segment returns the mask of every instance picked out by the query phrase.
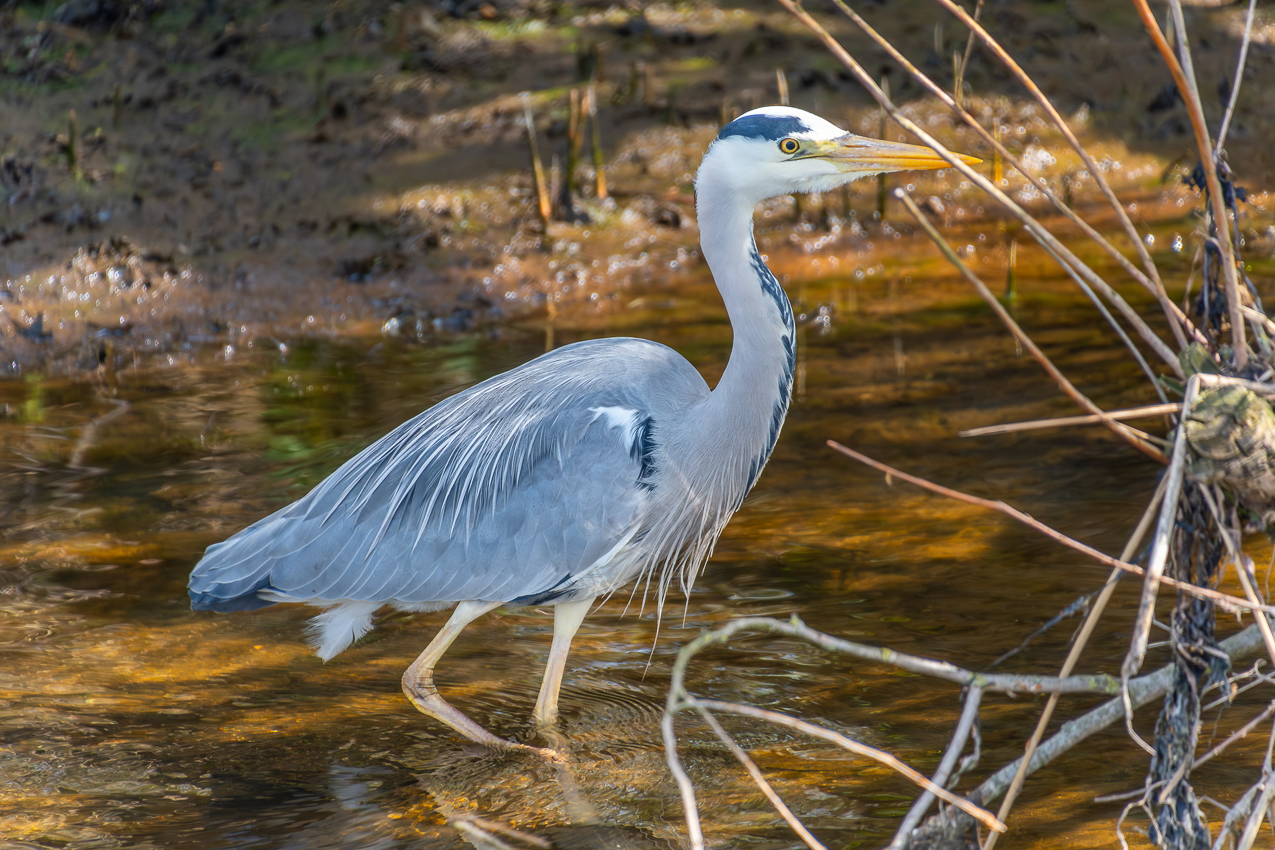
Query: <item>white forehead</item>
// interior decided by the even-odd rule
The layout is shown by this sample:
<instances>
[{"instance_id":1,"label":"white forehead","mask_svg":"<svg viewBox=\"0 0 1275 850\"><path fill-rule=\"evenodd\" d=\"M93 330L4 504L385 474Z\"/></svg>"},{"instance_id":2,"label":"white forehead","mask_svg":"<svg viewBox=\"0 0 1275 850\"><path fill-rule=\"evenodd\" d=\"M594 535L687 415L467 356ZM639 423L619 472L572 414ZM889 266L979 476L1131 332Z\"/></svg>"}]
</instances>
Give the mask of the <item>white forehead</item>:
<instances>
[{"instance_id":1,"label":"white forehead","mask_svg":"<svg viewBox=\"0 0 1275 850\"><path fill-rule=\"evenodd\" d=\"M838 138L847 132L819 116L797 108L782 106L768 106L750 111L724 126L718 135L717 139L738 138L777 142L784 138L791 137L810 140Z\"/></svg>"}]
</instances>

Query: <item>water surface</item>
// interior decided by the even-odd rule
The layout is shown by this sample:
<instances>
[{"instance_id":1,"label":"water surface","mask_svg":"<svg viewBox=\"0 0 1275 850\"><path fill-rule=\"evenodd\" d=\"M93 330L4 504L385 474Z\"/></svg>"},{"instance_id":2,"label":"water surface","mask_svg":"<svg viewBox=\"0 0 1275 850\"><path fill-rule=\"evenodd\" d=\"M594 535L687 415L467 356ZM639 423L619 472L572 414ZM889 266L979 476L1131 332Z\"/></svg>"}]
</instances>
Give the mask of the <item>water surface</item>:
<instances>
[{"instance_id":1,"label":"water surface","mask_svg":"<svg viewBox=\"0 0 1275 850\"><path fill-rule=\"evenodd\" d=\"M428 405L545 350L546 329L530 326L430 342L259 341L234 353L195 352L176 367L75 383L28 380L1 385L0 618L0 831L14 846L92 848L471 847L447 821L467 812L550 838L562 847L677 847L683 831L676 790L664 766L658 724L674 652L691 637L736 615L799 616L816 629L980 668L1021 642L1060 609L1099 587L1107 571L1003 517L884 480L824 448L829 437L942 484L1005 500L1091 545L1117 553L1149 496L1158 468L1099 428L966 440L960 428L1074 412L968 291L936 278L914 283L905 268L805 285L792 292L803 318L798 384L790 418L765 476L727 531L691 599L672 601L657 632L652 607L620 593L587 620L575 642L561 701L573 760L566 768L474 747L413 710L399 691L399 677L447 615L386 615L368 638L325 665L303 643L307 609L286 605L238 615L190 612L184 582L205 547L297 497L364 446ZM815 718L888 749L925 772L935 768L961 704L955 687L835 658L793 641L754 636L705 654L692 668L695 691ZM833 847L884 845L913 796L912 786L883 768L789 733L739 721L728 723L816 834ZM498 610L471 625L439 665L438 682L445 696L498 734L533 741L529 723L553 624L550 609ZM1010 846L1075 847L1110 844L1119 804L1092 804L1092 796L1135 788L1145 772L1145 757L1116 730L1029 784ZM1084 303L1057 281L1024 279L1017 313L1082 390L1109 409L1153 400L1143 378ZM714 382L729 351L729 331L708 283L689 274L677 290L639 294L621 311L558 318L551 344L610 333L648 336L678 348ZM724 748L691 719L681 721L685 762L698 784L708 837L719 847L782 848L798 846ZM1041 704L1036 699L988 697L983 715L983 771L1014 758ZM1065 624L1035 641L1001 669L1054 672L1074 626ZM1085 664L1114 672L1123 654L1125 615L1117 612L1102 625ZM1223 795L1252 780L1221 769L1198 779ZM1093 702L1070 700L1065 717Z\"/></svg>"}]
</instances>

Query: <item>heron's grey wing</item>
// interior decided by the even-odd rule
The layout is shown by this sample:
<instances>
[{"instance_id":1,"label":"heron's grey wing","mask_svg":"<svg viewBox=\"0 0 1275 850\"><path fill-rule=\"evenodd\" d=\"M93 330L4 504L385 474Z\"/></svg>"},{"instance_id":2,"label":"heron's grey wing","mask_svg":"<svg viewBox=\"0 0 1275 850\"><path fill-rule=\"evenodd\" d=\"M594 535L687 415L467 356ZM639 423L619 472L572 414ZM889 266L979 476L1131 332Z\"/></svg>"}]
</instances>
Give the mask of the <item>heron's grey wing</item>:
<instances>
[{"instance_id":1,"label":"heron's grey wing","mask_svg":"<svg viewBox=\"0 0 1275 850\"><path fill-rule=\"evenodd\" d=\"M192 574L190 589L194 607L221 610L246 609L285 599L312 601L361 600L420 605L468 600L546 602L592 581L605 583L605 561L635 532L646 497L643 476L654 422L648 400L653 374L673 370L665 392L688 402L708 391L686 362L664 347L635 340L612 340L569 346L444 401L387 435L335 472L306 497L210 549ZM653 406L667 409L667 397Z\"/></svg>"}]
</instances>

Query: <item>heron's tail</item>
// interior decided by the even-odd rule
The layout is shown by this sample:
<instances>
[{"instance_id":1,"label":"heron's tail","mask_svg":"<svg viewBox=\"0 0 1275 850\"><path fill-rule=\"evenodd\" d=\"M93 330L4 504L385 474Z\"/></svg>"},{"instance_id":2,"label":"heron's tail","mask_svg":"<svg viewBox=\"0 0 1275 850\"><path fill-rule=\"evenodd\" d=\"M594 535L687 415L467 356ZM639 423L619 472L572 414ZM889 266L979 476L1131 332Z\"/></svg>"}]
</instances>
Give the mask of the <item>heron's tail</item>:
<instances>
[{"instance_id":1,"label":"heron's tail","mask_svg":"<svg viewBox=\"0 0 1275 850\"><path fill-rule=\"evenodd\" d=\"M259 546L253 545L253 533L262 525L259 523L242 531L225 541L210 546L192 572L188 586L192 609L224 612L256 609L274 604L276 600L263 597L263 593L278 592L271 583L270 568L271 559L262 556Z\"/></svg>"}]
</instances>

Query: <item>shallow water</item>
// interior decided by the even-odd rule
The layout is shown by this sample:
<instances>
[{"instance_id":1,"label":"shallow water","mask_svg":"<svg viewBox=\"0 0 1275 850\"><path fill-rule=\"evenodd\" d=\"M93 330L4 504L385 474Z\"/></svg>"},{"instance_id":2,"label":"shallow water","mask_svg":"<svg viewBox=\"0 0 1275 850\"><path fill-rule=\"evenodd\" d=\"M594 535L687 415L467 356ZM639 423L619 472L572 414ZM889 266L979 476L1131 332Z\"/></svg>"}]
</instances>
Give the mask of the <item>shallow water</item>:
<instances>
[{"instance_id":1,"label":"shallow water","mask_svg":"<svg viewBox=\"0 0 1275 850\"><path fill-rule=\"evenodd\" d=\"M472 747L413 710L399 691L399 677L446 615L386 615L368 638L325 666L302 641L308 611L292 605L223 616L189 611L184 581L204 548L301 494L362 447L421 409L468 385L576 338L616 333L650 336L682 350L713 382L728 355L729 333L712 289L697 276L610 313L560 318L551 331L530 326L424 346L391 340L365 345L310 341L195 354L173 369L117 376L108 385L29 380L0 386L0 526L0 655L0 833L17 847L471 847L447 819L469 813L550 838L560 847L677 847L684 830L676 790L664 765L658 726L674 652L701 629L740 615L798 616L829 633L983 668L1104 578L1106 570L997 515L885 481L824 448L829 437L948 486L1007 501L1091 545L1115 553L1141 513L1159 469L1098 428L960 440L958 429L1074 412L969 292L937 279L912 284L905 268L879 274L793 288L798 311L813 321L802 329L798 385L790 418L766 474L727 532L689 601L671 603L661 626L620 593L587 620L575 642L561 704L573 759L565 768ZM692 666L695 692L818 718L932 772L961 706L955 687L839 659L792 641L755 636L707 653ZM915 792L886 769L795 735L742 722L728 723L812 830L832 847L884 845ZM499 610L471 625L438 667L442 693L497 734L532 741L529 719L551 633L551 610ZM1111 843L1119 803L1092 804L1093 796L1137 787L1146 758L1116 730L1030 783L1008 846L1080 847ZM1020 279L1019 317L1080 387L1108 409L1153 400L1143 378L1082 301L1055 281ZM721 847L787 848L798 845L723 747L687 718L682 753L698 787L709 840ZM1035 719L1037 699L988 697L983 713L983 772L1013 758ZM1073 625L1065 624L1036 640L1001 670L1056 671ZM1085 664L1114 672L1123 654L1124 612L1103 623ZM1222 794L1253 781L1220 768L1198 780ZM1116 598L1126 610L1135 594L1127 587ZM1066 717L1093 701L1063 703Z\"/></svg>"}]
</instances>

